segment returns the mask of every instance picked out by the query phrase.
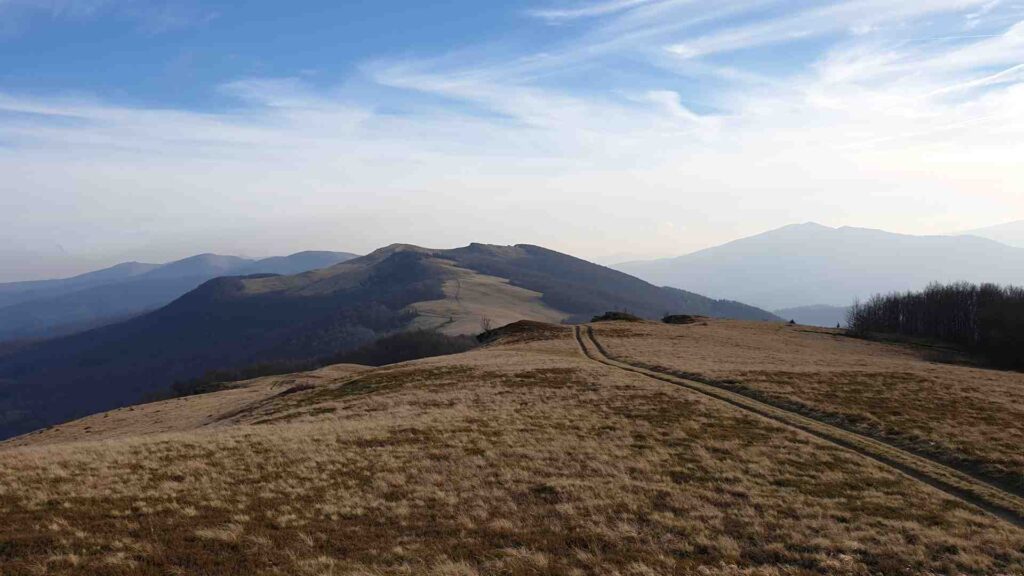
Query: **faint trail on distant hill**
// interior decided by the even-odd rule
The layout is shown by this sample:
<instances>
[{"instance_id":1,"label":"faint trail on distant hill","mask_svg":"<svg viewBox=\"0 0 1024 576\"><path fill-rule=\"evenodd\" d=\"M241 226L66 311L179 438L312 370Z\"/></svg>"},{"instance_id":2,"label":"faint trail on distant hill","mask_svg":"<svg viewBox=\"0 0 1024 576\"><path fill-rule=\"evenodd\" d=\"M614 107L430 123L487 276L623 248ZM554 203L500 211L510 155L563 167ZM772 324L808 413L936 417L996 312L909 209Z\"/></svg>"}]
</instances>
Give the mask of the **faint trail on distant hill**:
<instances>
[{"instance_id":1,"label":"faint trail on distant hill","mask_svg":"<svg viewBox=\"0 0 1024 576\"><path fill-rule=\"evenodd\" d=\"M676 385L730 404L738 408L757 414L845 448L895 469L905 475L925 483L964 502L984 510L1018 527L1024 528L1024 499L979 479L938 462L863 435L816 420L717 386L684 378L649 368L635 365L612 358L596 339L591 326L574 326L574 332L578 346L586 357L599 363Z\"/></svg>"}]
</instances>

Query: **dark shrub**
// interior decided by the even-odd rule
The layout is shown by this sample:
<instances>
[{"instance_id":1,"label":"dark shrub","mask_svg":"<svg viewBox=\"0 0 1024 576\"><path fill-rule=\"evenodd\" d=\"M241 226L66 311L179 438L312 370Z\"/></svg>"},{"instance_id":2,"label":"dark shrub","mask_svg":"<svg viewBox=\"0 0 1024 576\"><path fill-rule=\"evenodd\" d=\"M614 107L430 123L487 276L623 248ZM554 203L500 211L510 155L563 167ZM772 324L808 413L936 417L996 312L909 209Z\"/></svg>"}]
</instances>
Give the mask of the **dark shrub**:
<instances>
[{"instance_id":1,"label":"dark shrub","mask_svg":"<svg viewBox=\"0 0 1024 576\"><path fill-rule=\"evenodd\" d=\"M692 324L707 319L707 317L691 315L678 314L674 315L667 315L661 321L667 324L672 324L681 325Z\"/></svg>"},{"instance_id":2,"label":"dark shrub","mask_svg":"<svg viewBox=\"0 0 1024 576\"><path fill-rule=\"evenodd\" d=\"M643 321L640 317L627 312L610 311L592 318L591 322L614 321L625 321L636 322Z\"/></svg>"}]
</instances>

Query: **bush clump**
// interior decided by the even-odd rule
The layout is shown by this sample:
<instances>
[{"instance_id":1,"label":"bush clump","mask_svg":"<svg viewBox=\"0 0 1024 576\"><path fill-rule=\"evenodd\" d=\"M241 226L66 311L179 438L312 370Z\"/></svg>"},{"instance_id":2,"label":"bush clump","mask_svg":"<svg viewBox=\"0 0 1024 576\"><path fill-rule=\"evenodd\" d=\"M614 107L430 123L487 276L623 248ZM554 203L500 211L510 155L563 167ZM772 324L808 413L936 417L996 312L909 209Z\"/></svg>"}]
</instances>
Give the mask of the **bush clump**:
<instances>
[{"instance_id":1,"label":"bush clump","mask_svg":"<svg viewBox=\"0 0 1024 576\"><path fill-rule=\"evenodd\" d=\"M661 321L666 324L683 325L691 324L708 319L703 316L680 314L666 315Z\"/></svg>"},{"instance_id":2,"label":"bush clump","mask_svg":"<svg viewBox=\"0 0 1024 576\"><path fill-rule=\"evenodd\" d=\"M591 322L616 321L622 321L637 322L642 321L642 318L627 312L611 311L592 318Z\"/></svg>"}]
</instances>

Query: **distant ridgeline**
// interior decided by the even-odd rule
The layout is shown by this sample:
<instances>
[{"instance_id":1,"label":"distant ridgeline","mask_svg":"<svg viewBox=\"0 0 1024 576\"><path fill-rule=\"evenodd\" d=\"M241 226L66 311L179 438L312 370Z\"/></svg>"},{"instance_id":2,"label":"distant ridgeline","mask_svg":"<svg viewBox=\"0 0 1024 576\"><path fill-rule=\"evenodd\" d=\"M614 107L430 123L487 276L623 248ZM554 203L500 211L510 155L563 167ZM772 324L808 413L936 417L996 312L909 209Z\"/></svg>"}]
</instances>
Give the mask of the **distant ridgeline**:
<instances>
[{"instance_id":1,"label":"distant ridgeline","mask_svg":"<svg viewBox=\"0 0 1024 576\"><path fill-rule=\"evenodd\" d=\"M205 283L163 307L116 324L47 341L0 348L0 438L131 403L169 391L174 383L185 383L182 392L201 391L216 381L314 367L328 361L371 363L394 362L423 354L459 350L463 342L422 334L384 339L424 325L452 336L479 333L485 315L504 314L504 323L525 318L545 321L586 320L607 310L624 309L644 318L658 318L670 312L755 320L780 320L769 312L737 302L718 300L679 290L658 287L620 272L536 246L492 246L477 244L450 250L435 250L396 244L364 256L313 271L281 276L262 274L216 278ZM429 324L438 319L421 311L442 309L442 325ZM455 322L459 314L472 321Z\"/></svg>"},{"instance_id":2,"label":"distant ridgeline","mask_svg":"<svg viewBox=\"0 0 1024 576\"><path fill-rule=\"evenodd\" d=\"M966 283L955 283L950 285L933 284L921 292L896 293L876 296L864 303L856 303L850 311L849 326L852 331L861 333L876 332L935 338L944 341L961 345L974 352L984 355L998 365L1013 368L1024 368L1024 288L999 286L992 284L977 285Z\"/></svg>"}]
</instances>

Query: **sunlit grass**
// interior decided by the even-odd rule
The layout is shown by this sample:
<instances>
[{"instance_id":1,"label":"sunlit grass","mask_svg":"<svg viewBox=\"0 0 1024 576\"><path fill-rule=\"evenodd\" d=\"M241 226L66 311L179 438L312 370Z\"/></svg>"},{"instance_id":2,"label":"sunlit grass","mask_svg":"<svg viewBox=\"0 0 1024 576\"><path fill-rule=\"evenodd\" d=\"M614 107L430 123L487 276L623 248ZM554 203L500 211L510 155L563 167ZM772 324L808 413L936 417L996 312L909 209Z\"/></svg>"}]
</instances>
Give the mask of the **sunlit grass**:
<instances>
[{"instance_id":1,"label":"sunlit grass","mask_svg":"<svg viewBox=\"0 0 1024 576\"><path fill-rule=\"evenodd\" d=\"M668 384L611 369L582 359L567 330L546 332L547 338L358 374L346 371L306 378L316 385L285 395L261 396L229 408L231 419L197 422L190 429L70 443L0 448L0 557L6 574L516 574L831 574L1014 573L1024 570L1024 533L903 476L836 447Z\"/></svg>"}]
</instances>

